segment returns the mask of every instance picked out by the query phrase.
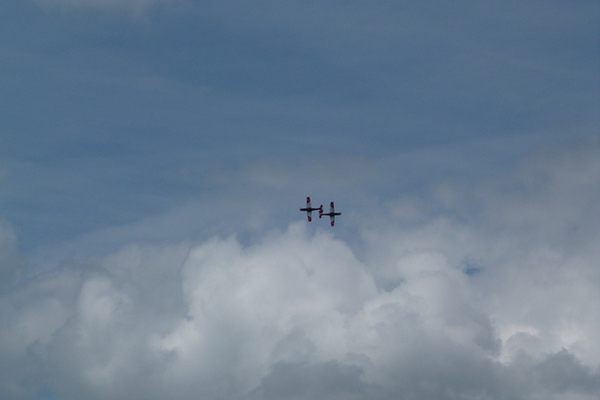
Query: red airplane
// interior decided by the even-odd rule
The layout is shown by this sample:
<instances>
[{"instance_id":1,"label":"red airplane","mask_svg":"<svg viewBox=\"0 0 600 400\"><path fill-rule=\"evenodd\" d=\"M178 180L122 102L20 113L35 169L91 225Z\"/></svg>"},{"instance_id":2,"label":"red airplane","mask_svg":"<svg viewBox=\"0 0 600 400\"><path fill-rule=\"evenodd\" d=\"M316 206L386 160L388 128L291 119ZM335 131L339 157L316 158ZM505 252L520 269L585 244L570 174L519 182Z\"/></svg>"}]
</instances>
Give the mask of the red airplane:
<instances>
[{"instance_id":1,"label":"red airplane","mask_svg":"<svg viewBox=\"0 0 600 400\"><path fill-rule=\"evenodd\" d=\"M330 202L330 212L328 213L324 213L321 205L321 208L319 212L319 218L321 218L323 216L329 216L330 218L330 222L331 226L334 226L335 222L335 216L340 215L342 214L339 212L336 213L335 210L334 206L334 202Z\"/></svg>"},{"instance_id":2,"label":"red airplane","mask_svg":"<svg viewBox=\"0 0 600 400\"><path fill-rule=\"evenodd\" d=\"M307 218L309 222L312 221L312 211L318 211L322 214L323 208L322 204L320 207L316 208L311 207L311 201L310 197L306 197L306 207L304 208L300 208L300 211L306 212L307 214Z\"/></svg>"}]
</instances>

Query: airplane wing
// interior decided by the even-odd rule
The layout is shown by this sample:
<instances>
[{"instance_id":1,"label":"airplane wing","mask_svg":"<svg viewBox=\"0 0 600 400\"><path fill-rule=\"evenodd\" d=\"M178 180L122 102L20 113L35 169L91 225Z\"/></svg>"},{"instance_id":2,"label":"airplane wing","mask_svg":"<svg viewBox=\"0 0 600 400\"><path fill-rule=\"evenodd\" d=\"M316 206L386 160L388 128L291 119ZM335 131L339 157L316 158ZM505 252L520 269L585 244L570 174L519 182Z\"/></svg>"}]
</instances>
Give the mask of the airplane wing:
<instances>
[{"instance_id":1,"label":"airplane wing","mask_svg":"<svg viewBox=\"0 0 600 400\"><path fill-rule=\"evenodd\" d=\"M311 201L310 197L308 197L306 198L306 202L307 218L308 222L311 222L312 220L312 212Z\"/></svg>"},{"instance_id":2,"label":"airplane wing","mask_svg":"<svg viewBox=\"0 0 600 400\"><path fill-rule=\"evenodd\" d=\"M331 202L330 205L330 222L331 226L334 226L335 222L335 211L334 202Z\"/></svg>"}]
</instances>

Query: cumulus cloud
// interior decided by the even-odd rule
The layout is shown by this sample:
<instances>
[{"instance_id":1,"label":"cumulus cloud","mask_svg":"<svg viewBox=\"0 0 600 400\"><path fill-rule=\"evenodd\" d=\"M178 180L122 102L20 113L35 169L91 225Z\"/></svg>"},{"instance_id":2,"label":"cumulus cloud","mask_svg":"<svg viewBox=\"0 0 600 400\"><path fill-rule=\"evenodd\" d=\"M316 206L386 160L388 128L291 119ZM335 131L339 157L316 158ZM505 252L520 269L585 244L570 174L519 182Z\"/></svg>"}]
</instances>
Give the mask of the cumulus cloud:
<instances>
[{"instance_id":1,"label":"cumulus cloud","mask_svg":"<svg viewBox=\"0 0 600 400\"><path fill-rule=\"evenodd\" d=\"M309 230L305 221L293 223L282 231L265 232L247 245L233 236L176 244L129 244L113 254L77 264L69 264L24 282L0 297L0 393L3 398L36 398L47 392L61 399L164 398L295 399L553 399L557 400L596 399L600 393L600 348L596 341L600 330L600 283L598 242L599 188L598 143L594 142L530 159L508 175L471 191L456 193L451 185L438 188L429 202L400 199L388 205L386 219L364 227L360 252L330 229Z\"/></svg>"}]
</instances>

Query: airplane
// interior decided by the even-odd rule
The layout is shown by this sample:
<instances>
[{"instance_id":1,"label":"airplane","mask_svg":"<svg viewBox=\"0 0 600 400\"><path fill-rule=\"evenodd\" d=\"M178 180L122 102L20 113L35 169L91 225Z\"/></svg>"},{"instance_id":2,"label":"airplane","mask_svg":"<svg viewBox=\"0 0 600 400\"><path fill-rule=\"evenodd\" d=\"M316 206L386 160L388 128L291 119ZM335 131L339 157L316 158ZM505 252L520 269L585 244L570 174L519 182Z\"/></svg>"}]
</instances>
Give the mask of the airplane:
<instances>
[{"instance_id":1,"label":"airplane","mask_svg":"<svg viewBox=\"0 0 600 400\"><path fill-rule=\"evenodd\" d=\"M319 212L319 218L321 218L323 216L329 216L330 218L330 222L331 226L334 226L335 222L335 216L337 215L341 215L340 211L339 213L338 211L336 214L334 206L334 201L330 202L330 212L328 213L324 213L321 205L321 208Z\"/></svg>"},{"instance_id":2,"label":"airplane","mask_svg":"<svg viewBox=\"0 0 600 400\"><path fill-rule=\"evenodd\" d=\"M316 208L311 207L311 201L310 197L306 197L306 207L304 208L300 208L300 211L303 211L307 213L307 218L310 223L312 220L312 211L318 211L322 214L323 208L322 204L320 207Z\"/></svg>"}]
</instances>

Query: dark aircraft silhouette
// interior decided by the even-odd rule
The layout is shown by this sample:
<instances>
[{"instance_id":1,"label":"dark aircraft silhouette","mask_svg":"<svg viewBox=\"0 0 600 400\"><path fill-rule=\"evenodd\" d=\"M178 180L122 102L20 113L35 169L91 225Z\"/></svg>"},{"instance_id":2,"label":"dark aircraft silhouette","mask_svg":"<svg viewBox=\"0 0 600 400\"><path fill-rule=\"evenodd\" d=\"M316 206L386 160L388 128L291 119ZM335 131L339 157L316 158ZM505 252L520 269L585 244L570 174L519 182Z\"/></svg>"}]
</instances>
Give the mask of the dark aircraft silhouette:
<instances>
[{"instance_id":1,"label":"dark aircraft silhouette","mask_svg":"<svg viewBox=\"0 0 600 400\"><path fill-rule=\"evenodd\" d=\"M306 197L306 207L304 208L300 208L300 211L306 212L307 214L307 218L309 222L312 221L312 211L318 211L322 214L323 208L322 204L320 207L316 208L311 207L311 201L310 197Z\"/></svg>"},{"instance_id":2,"label":"dark aircraft silhouette","mask_svg":"<svg viewBox=\"0 0 600 400\"><path fill-rule=\"evenodd\" d=\"M340 215L342 214L339 212L335 212L334 202L330 202L330 212L328 213L324 213L321 205L321 208L319 212L319 219L323 216L329 216L330 218L330 222L331 226L334 226L335 222L335 216Z\"/></svg>"}]
</instances>

